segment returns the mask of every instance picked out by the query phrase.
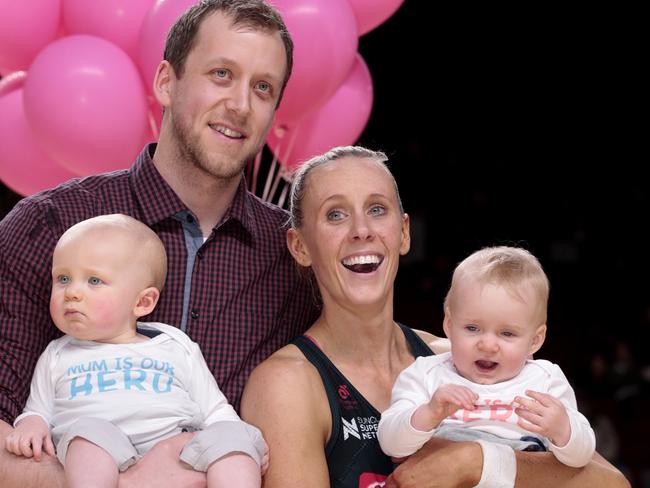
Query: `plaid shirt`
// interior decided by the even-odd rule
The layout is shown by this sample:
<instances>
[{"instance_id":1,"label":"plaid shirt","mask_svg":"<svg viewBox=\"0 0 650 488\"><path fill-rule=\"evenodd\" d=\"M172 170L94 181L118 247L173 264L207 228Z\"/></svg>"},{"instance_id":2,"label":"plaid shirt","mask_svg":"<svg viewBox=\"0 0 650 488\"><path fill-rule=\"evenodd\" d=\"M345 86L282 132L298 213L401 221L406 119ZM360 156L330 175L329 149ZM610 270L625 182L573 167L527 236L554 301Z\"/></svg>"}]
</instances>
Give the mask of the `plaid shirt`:
<instances>
[{"instance_id":1,"label":"plaid shirt","mask_svg":"<svg viewBox=\"0 0 650 488\"><path fill-rule=\"evenodd\" d=\"M145 319L179 326L182 317L187 251L182 222L175 216L188 210L156 170L151 159L155 144L143 150L131 169L69 181L55 188L22 200L0 224L0 418L9 423L21 412L27 396L35 363L49 341L61 335L49 317L49 300L51 289L51 256L57 240L66 229L79 221L102 214L121 213L135 217L150 226L162 239L168 255L168 279L155 311ZM227 398L237 409L245 382L252 369L269 355L305 330L317 317L315 301L307 283L300 279L285 242L286 211L261 200L248 191L243 180L227 213L198 251L193 268L186 332L200 345L208 365Z\"/></svg>"}]
</instances>

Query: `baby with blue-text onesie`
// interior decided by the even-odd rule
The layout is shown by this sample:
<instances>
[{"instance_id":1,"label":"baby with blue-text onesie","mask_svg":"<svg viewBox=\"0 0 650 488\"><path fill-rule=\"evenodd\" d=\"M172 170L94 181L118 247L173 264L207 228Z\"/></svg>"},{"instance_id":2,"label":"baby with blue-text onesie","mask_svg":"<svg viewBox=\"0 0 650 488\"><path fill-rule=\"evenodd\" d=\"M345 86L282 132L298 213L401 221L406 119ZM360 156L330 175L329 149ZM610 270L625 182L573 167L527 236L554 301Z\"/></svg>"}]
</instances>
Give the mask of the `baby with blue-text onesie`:
<instances>
[{"instance_id":1,"label":"baby with blue-text onesie","mask_svg":"<svg viewBox=\"0 0 650 488\"><path fill-rule=\"evenodd\" d=\"M182 331L167 324L138 322L139 318L151 313L156 305L166 277L166 252L158 236L144 224L130 217L117 214L88 219L69 228L59 239L53 254L50 312L54 323L65 335L49 344L37 363L26 408L14 423L15 428L6 439L5 448L15 454L40 460L42 453L55 454L63 465L68 486L117 486L119 472L126 470L159 441L184 431L197 432L181 452L180 459L199 471L207 472L208 486L260 487L262 472L268 464L268 450L259 430L243 422L219 389L197 345Z\"/></svg>"}]
</instances>

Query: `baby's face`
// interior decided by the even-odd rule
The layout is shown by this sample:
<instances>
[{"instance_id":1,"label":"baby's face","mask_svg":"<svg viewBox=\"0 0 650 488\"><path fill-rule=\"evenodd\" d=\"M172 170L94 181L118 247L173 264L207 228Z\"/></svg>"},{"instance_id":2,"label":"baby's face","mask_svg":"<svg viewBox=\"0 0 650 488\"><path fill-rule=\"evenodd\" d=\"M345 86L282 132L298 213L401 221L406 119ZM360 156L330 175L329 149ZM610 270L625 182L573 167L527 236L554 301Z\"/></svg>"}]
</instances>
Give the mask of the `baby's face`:
<instances>
[{"instance_id":1,"label":"baby's face","mask_svg":"<svg viewBox=\"0 0 650 488\"><path fill-rule=\"evenodd\" d=\"M546 326L539 323L538 301L532 287L526 284L518 287L516 296L502 286L491 284L484 285L472 280L467 279L465 283L460 283L451 302L449 313L445 318L445 331L451 342L451 348L454 364L460 375L475 383L482 384L494 384L508 380L519 374L529 356L539 349L544 339Z\"/></svg>"},{"instance_id":2,"label":"baby's face","mask_svg":"<svg viewBox=\"0 0 650 488\"><path fill-rule=\"evenodd\" d=\"M78 339L111 343L130 342L135 336L135 317L133 312L140 293L144 288L142 274L143 263L134 262L138 254L129 248L129 241L103 233L100 235L92 234L77 235L59 242L53 254L52 287L50 310L53 321L60 330Z\"/></svg>"}]
</instances>

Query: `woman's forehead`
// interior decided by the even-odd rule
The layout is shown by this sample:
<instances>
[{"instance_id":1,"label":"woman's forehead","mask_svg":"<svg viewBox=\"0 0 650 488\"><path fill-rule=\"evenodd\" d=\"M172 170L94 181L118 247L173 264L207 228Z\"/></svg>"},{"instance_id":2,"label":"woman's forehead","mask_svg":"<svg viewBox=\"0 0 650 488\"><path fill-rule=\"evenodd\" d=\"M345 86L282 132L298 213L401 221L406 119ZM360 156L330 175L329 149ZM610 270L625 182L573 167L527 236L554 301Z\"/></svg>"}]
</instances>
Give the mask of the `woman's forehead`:
<instances>
[{"instance_id":1,"label":"woman's forehead","mask_svg":"<svg viewBox=\"0 0 650 488\"><path fill-rule=\"evenodd\" d=\"M307 195L314 194L329 193L333 191L340 192L356 192L367 191L384 193L393 188L388 194L394 194L394 185L392 176L383 164L371 158L363 158L350 156L330 161L313 169L308 176L307 185Z\"/></svg>"}]
</instances>

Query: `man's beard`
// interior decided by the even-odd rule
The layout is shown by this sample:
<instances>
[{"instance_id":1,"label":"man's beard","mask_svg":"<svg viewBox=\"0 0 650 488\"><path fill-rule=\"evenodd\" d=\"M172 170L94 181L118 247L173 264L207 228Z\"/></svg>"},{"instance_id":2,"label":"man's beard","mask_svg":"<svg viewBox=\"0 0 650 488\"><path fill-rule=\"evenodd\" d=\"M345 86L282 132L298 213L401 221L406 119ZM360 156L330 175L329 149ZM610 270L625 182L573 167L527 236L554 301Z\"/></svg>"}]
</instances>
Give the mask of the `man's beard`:
<instances>
[{"instance_id":1,"label":"man's beard","mask_svg":"<svg viewBox=\"0 0 650 488\"><path fill-rule=\"evenodd\" d=\"M242 174L248 160L253 158L258 151L246 156L243 160L237 162L237 164L224 164L224 161L215 160L216 158L211 159L203 148L201 147L199 134L190 134L190 131L178 119L172 118L172 125L178 148L181 158L198 169L217 178L228 181L238 177ZM217 158L225 158L225 156L217 156Z\"/></svg>"}]
</instances>

